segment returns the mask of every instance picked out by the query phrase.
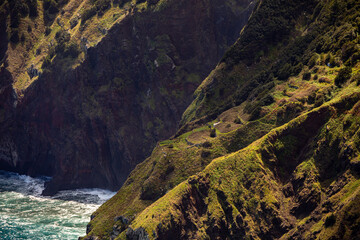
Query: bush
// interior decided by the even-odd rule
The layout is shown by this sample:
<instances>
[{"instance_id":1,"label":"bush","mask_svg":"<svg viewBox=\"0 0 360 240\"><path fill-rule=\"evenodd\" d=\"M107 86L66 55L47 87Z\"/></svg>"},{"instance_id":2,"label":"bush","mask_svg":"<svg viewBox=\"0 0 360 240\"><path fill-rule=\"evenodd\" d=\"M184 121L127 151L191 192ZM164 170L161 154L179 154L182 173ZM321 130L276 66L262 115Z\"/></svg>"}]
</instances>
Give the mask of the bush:
<instances>
[{"instance_id":1,"label":"bush","mask_svg":"<svg viewBox=\"0 0 360 240\"><path fill-rule=\"evenodd\" d=\"M335 79L335 84L336 86L340 86L344 83L349 79L350 79L352 71L352 68L347 66L347 67L342 68L339 72Z\"/></svg>"},{"instance_id":2,"label":"bush","mask_svg":"<svg viewBox=\"0 0 360 240\"><path fill-rule=\"evenodd\" d=\"M334 214L332 214L326 218L325 222L325 226L326 228L329 227L333 226L335 224L336 220L336 218Z\"/></svg>"},{"instance_id":3,"label":"bush","mask_svg":"<svg viewBox=\"0 0 360 240\"><path fill-rule=\"evenodd\" d=\"M303 80L310 80L311 78L311 73L309 72L305 72L302 77Z\"/></svg>"},{"instance_id":4,"label":"bush","mask_svg":"<svg viewBox=\"0 0 360 240\"><path fill-rule=\"evenodd\" d=\"M212 145L212 143L208 141L204 141L206 142L202 143L202 147L206 148L210 148Z\"/></svg>"},{"instance_id":5,"label":"bush","mask_svg":"<svg viewBox=\"0 0 360 240\"><path fill-rule=\"evenodd\" d=\"M211 152L207 150L202 150L201 155L202 158L206 158L210 156L211 154Z\"/></svg>"},{"instance_id":6,"label":"bush","mask_svg":"<svg viewBox=\"0 0 360 240\"><path fill-rule=\"evenodd\" d=\"M215 136L216 138L216 129L214 128L213 127L210 131L210 137L214 138Z\"/></svg>"},{"instance_id":7,"label":"bush","mask_svg":"<svg viewBox=\"0 0 360 240\"><path fill-rule=\"evenodd\" d=\"M48 26L46 26L45 31L45 36L48 36L51 32L51 28Z\"/></svg>"}]
</instances>

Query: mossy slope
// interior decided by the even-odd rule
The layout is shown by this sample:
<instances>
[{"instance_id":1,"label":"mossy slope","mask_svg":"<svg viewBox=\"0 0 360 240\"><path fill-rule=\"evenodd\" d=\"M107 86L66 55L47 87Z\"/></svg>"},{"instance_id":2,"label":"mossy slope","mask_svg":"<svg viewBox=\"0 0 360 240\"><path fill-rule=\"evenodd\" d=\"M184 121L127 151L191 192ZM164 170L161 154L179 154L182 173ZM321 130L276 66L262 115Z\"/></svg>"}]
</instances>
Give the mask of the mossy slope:
<instances>
[{"instance_id":1,"label":"mossy slope","mask_svg":"<svg viewBox=\"0 0 360 240\"><path fill-rule=\"evenodd\" d=\"M182 125L175 138L159 143L150 157L135 169L117 195L98 209L89 225L88 240L93 236L105 238L131 239L131 229L137 229L151 239L338 239L355 239L358 235L359 211L358 207L359 175L358 159L359 153L359 68L359 3L355 1L293 1L265 0L259 2L248 24L243 30L239 39L227 52L220 63L195 92L195 99L183 115ZM347 66L351 73L342 78L342 71ZM130 221L125 224L115 217L124 216Z\"/></svg>"},{"instance_id":2,"label":"mossy slope","mask_svg":"<svg viewBox=\"0 0 360 240\"><path fill-rule=\"evenodd\" d=\"M359 220L358 209L358 177L359 172L357 160L359 153L359 118L354 118L353 114L359 108L360 92L346 96L341 100L332 102L298 117L283 126L275 129L243 150L215 159L202 171L179 185L136 216L130 225L133 229L143 227L149 234L150 238L169 239L240 239L244 238L263 239L285 238L308 239L315 237L325 240L346 230L347 240L358 235L356 225ZM326 225L326 219L332 214L338 216L343 223L350 214L355 220L341 229L341 223L331 226ZM345 119L349 119L348 127L341 126Z\"/></svg>"}]
</instances>

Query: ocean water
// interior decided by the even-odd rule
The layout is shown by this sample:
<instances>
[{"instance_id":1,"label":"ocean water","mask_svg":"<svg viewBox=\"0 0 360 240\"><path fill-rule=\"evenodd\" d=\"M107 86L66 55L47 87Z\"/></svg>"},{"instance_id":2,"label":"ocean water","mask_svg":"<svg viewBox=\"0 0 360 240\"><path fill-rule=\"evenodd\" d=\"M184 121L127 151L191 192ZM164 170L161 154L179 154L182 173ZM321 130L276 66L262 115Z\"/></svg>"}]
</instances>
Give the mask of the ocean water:
<instances>
[{"instance_id":1,"label":"ocean water","mask_svg":"<svg viewBox=\"0 0 360 240\"><path fill-rule=\"evenodd\" d=\"M40 240L55 239L68 240L76 239L80 236L84 236L86 232L86 226L90 219L90 215L104 202L113 196L116 193L100 189L82 189L62 191L52 197L44 197L40 195L44 187L44 183L50 178L34 178L9 172L0 171L0 240L17 239L24 239Z\"/></svg>"}]
</instances>

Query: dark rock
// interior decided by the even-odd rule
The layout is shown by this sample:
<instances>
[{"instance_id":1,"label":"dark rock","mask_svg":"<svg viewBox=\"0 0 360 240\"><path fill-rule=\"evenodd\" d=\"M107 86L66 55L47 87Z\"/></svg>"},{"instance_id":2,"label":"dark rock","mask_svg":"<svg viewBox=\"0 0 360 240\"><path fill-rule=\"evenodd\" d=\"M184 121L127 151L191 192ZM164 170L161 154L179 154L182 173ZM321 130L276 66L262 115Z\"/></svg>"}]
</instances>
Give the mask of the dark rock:
<instances>
[{"instance_id":1,"label":"dark rock","mask_svg":"<svg viewBox=\"0 0 360 240\"><path fill-rule=\"evenodd\" d=\"M148 234L144 228L142 227L140 227L134 230L133 229L129 227L126 231L126 236L128 240L148 240Z\"/></svg>"},{"instance_id":2,"label":"dark rock","mask_svg":"<svg viewBox=\"0 0 360 240\"><path fill-rule=\"evenodd\" d=\"M29 76L31 79L37 76L40 76L40 73L38 69L37 70L33 64L27 69L27 72Z\"/></svg>"},{"instance_id":3,"label":"dark rock","mask_svg":"<svg viewBox=\"0 0 360 240\"><path fill-rule=\"evenodd\" d=\"M122 216L118 216L114 218L115 223L116 222L119 221L123 224L128 224L129 222L129 221L126 217Z\"/></svg>"}]
</instances>

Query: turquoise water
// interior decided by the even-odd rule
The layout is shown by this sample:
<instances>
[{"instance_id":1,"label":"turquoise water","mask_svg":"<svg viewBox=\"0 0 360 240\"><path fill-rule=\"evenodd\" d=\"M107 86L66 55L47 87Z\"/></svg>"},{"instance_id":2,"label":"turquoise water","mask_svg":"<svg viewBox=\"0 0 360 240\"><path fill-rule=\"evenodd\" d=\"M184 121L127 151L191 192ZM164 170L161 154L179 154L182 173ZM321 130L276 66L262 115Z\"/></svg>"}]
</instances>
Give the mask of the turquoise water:
<instances>
[{"instance_id":1,"label":"turquoise water","mask_svg":"<svg viewBox=\"0 0 360 240\"><path fill-rule=\"evenodd\" d=\"M41 193L44 188L44 182L50 179L46 178L33 178L26 176L8 172L0 171L0 239L35 239L39 240L46 239L78 239L79 236L85 236L86 226L90 219L90 215L104 202L116 193L100 189L83 189L63 191L52 197L42 197Z\"/></svg>"}]
</instances>

